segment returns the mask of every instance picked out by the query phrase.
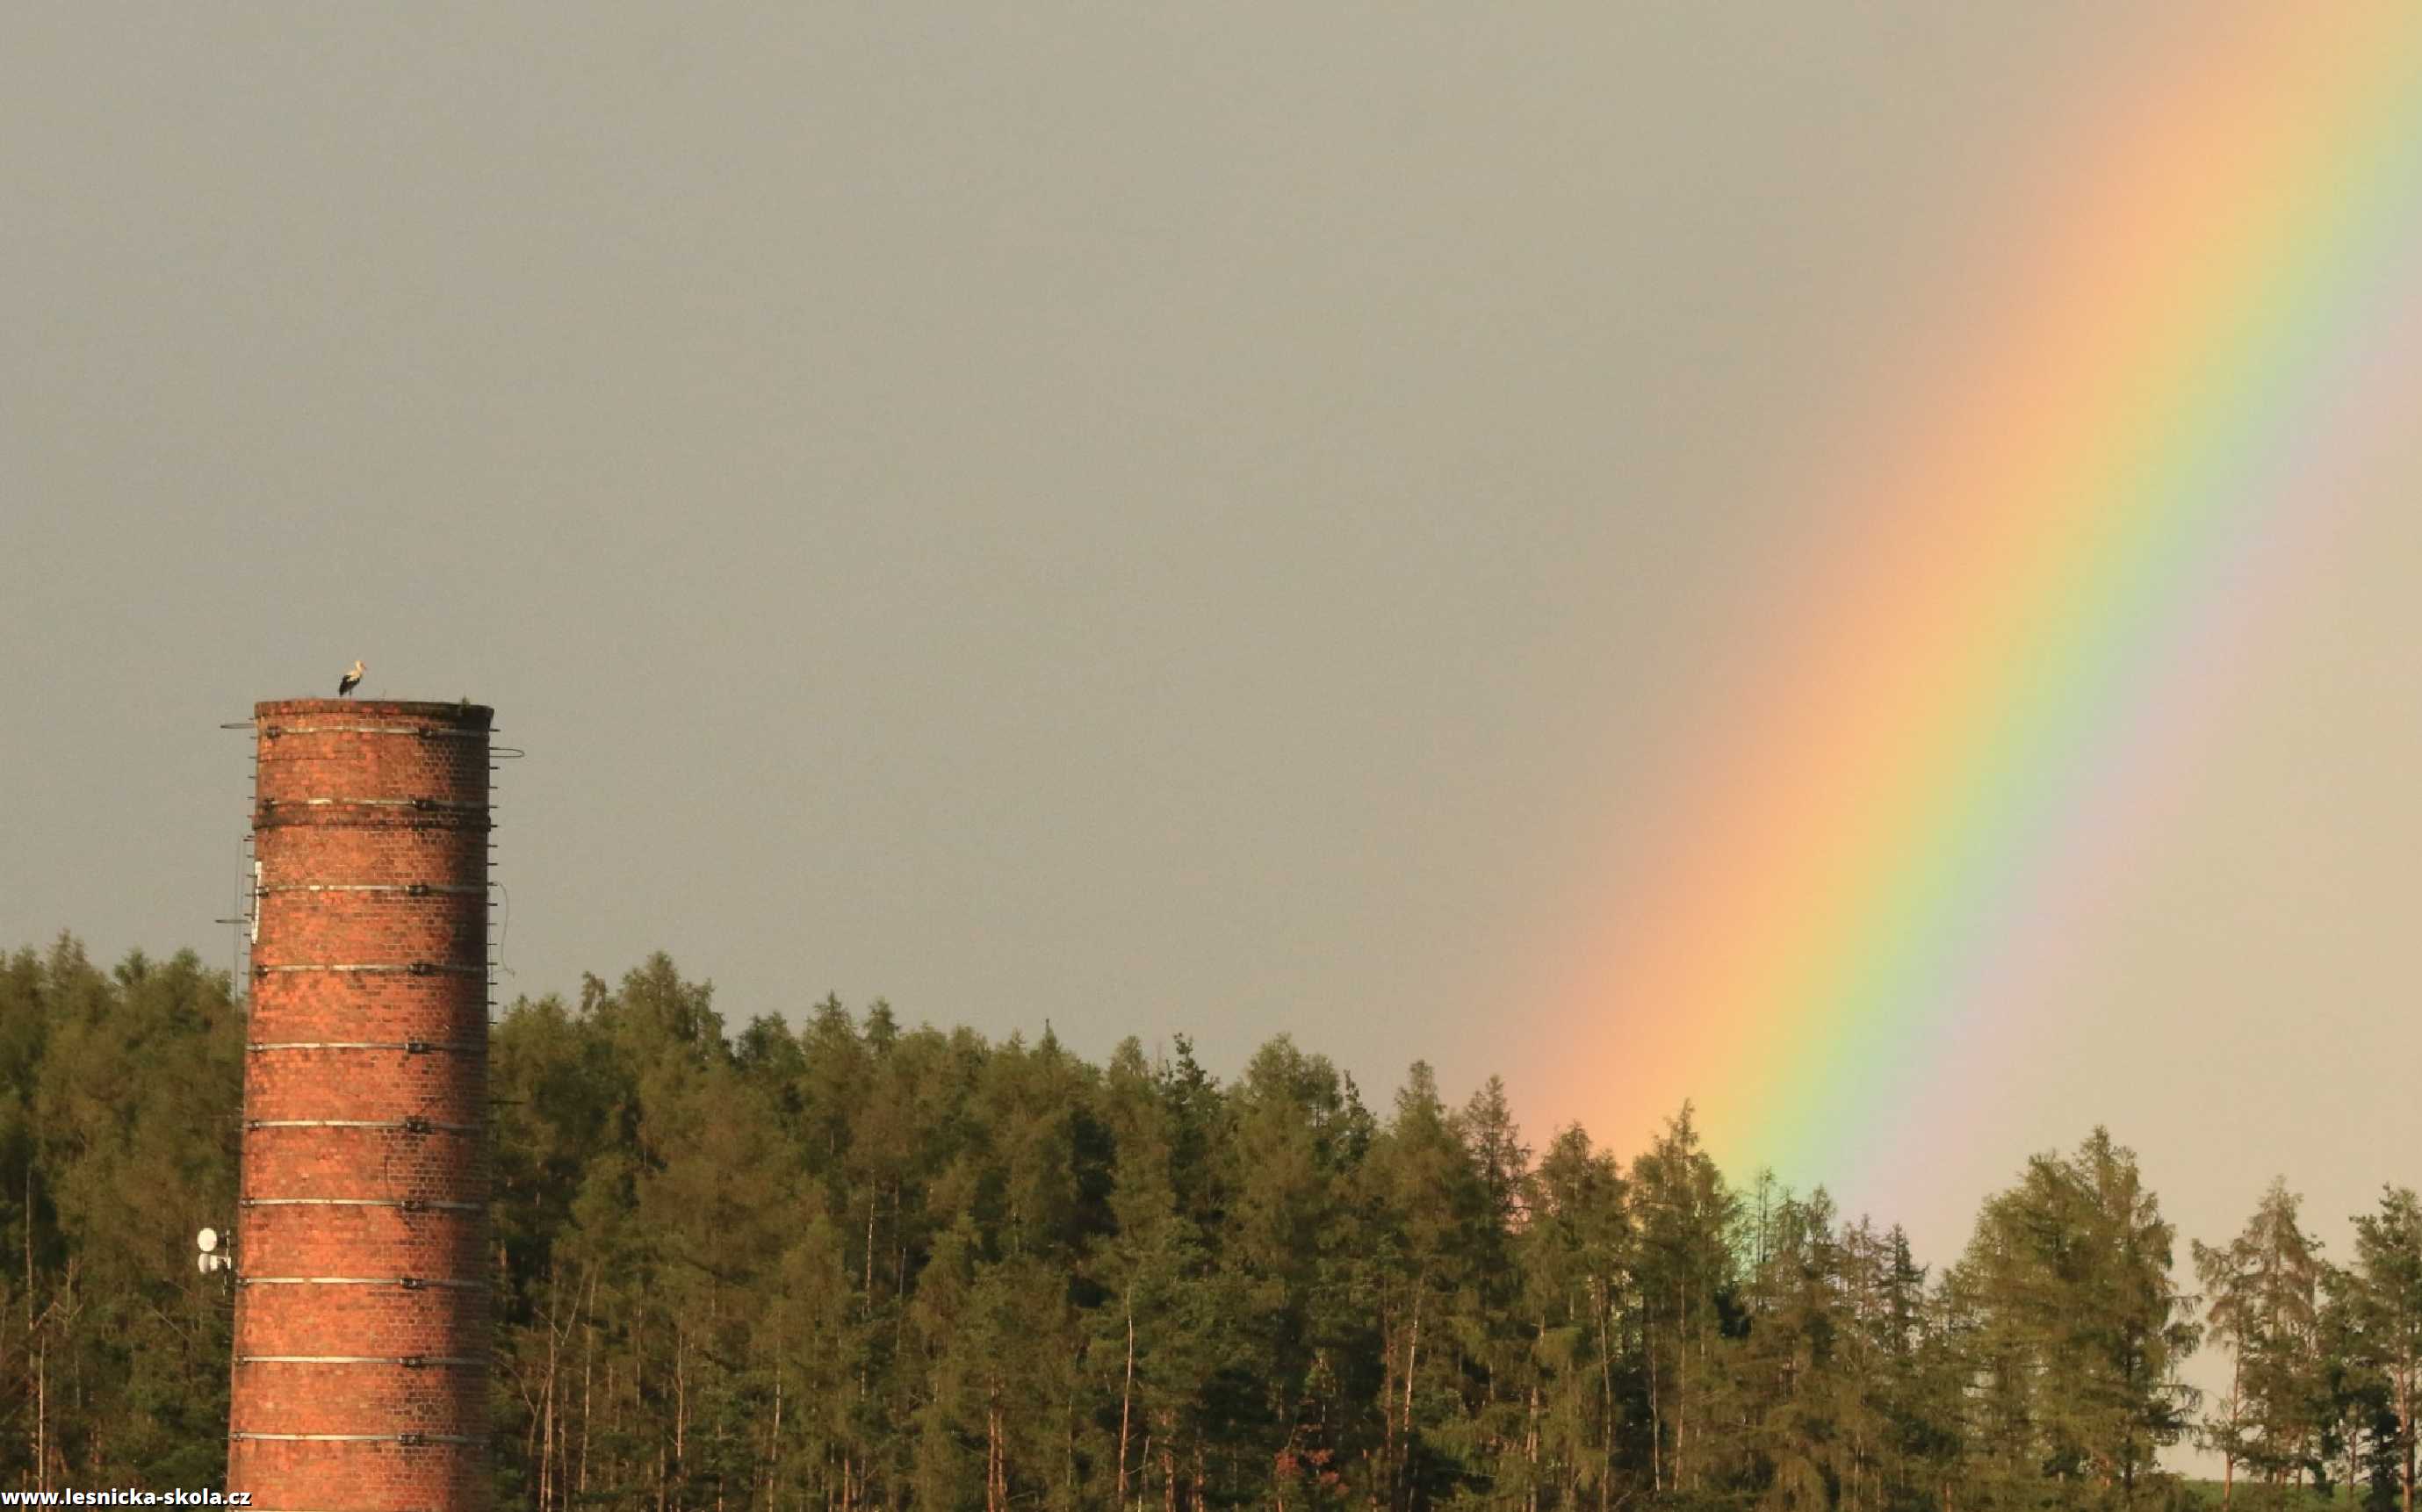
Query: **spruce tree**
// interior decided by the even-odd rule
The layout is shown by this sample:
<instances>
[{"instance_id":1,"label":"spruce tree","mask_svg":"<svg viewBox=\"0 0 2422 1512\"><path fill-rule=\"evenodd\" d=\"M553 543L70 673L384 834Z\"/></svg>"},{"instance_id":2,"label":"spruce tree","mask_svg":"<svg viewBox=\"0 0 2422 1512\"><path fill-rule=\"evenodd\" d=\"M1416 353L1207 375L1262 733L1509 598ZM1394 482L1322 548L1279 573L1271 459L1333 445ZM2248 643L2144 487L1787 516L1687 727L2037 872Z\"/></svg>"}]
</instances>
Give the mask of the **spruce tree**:
<instances>
[{"instance_id":1,"label":"spruce tree","mask_svg":"<svg viewBox=\"0 0 2422 1512\"><path fill-rule=\"evenodd\" d=\"M2192 1245L2211 1332L2231 1356L2231 1385L2217 1412L2205 1420L2204 1438L2225 1456L2224 1505L2233 1493L2235 1467L2243 1463L2268 1486L2279 1488L2320 1461L2326 1382L2320 1348L2320 1263L2316 1246L2298 1222L2299 1199L2288 1191L2283 1178L2273 1180L2243 1232L2225 1248Z\"/></svg>"}]
</instances>

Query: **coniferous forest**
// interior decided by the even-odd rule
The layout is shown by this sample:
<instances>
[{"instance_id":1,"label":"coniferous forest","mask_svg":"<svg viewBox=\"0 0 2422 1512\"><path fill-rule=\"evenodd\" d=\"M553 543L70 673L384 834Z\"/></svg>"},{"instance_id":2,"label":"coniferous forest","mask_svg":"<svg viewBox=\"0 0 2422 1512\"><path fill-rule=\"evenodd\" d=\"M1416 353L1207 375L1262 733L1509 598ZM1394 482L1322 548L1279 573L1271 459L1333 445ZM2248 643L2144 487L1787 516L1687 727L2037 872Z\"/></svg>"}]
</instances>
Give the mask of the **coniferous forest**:
<instances>
[{"instance_id":1,"label":"coniferous forest","mask_svg":"<svg viewBox=\"0 0 2422 1512\"><path fill-rule=\"evenodd\" d=\"M1208 1075L1181 1037L1156 1054L1130 1041L1096 1066L1056 1043L904 1027L879 1002L855 1015L835 1000L734 1029L660 955L615 984L511 1006L495 1029L498 1504L536 1508L2087 1508L2186 1504L2156 1457L2191 1441L2227 1457L2228 1496L2246 1504L2413 1505L2414 1384L2422 1369L2422 1202L2388 1190L2340 1266L2323 1261L2280 1184L2234 1237L2181 1243L2125 1146L2099 1128L1983 1198L1971 1244L1947 1267L1921 1267L1899 1232L1715 1167L1682 1108L1647 1150L1601 1151L1578 1128L1527 1142L1495 1081L1456 1108L1418 1064L1392 1095L1370 1102L1324 1058L1281 1038L1229 1081ZM195 1271L192 1234L233 1218L244 1032L231 983L189 953L99 968L68 939L0 962L0 1484L29 1488L216 1485L224 1469L231 1286ZM2228 1362L2227 1393L2199 1399L2178 1378L2198 1339Z\"/></svg>"}]
</instances>

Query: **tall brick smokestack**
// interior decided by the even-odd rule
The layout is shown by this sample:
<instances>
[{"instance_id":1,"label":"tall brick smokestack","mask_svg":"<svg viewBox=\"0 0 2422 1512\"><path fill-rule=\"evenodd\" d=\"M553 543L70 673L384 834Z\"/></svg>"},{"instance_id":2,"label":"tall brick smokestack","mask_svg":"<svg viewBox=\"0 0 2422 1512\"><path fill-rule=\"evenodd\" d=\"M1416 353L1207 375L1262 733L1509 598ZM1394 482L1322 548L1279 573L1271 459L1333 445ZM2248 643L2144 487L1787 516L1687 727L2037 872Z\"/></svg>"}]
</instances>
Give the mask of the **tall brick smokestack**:
<instances>
[{"instance_id":1,"label":"tall brick smokestack","mask_svg":"<svg viewBox=\"0 0 2422 1512\"><path fill-rule=\"evenodd\" d=\"M491 1330L486 1089L490 708L466 704L306 700L257 704L256 905L244 1107L228 1485L266 1512L428 1512L491 1505L487 1409Z\"/></svg>"}]
</instances>

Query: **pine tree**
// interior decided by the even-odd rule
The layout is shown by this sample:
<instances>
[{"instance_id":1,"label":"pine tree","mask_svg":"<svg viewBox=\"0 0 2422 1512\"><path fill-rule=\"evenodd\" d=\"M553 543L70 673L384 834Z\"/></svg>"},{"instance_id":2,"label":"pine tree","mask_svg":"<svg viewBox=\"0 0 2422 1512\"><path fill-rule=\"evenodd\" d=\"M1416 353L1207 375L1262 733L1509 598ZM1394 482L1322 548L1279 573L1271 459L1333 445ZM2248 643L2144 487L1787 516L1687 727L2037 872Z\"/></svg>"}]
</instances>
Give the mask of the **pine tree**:
<instances>
[{"instance_id":1,"label":"pine tree","mask_svg":"<svg viewBox=\"0 0 2422 1512\"><path fill-rule=\"evenodd\" d=\"M2242 1462L2275 1489L2320 1459L2325 1384L2319 1340L2320 1264L2317 1247L2297 1222L2300 1199L2288 1192L2283 1179L2274 1179L2242 1234L2224 1250L2195 1242L2193 1252L2212 1333L2231 1354L2231 1386L2219 1413L2206 1420L2205 1439L2225 1456L2224 1505L2233 1492L2235 1468Z\"/></svg>"},{"instance_id":2,"label":"pine tree","mask_svg":"<svg viewBox=\"0 0 2422 1512\"><path fill-rule=\"evenodd\" d=\"M2155 1456L2185 1434L2192 1396L2176 1373L2198 1334L2171 1279L2173 1234L2138 1175L2132 1156L2098 1127L2072 1157L2037 1156L2015 1187L1989 1201L1965 1255L1948 1279L1952 1331L1970 1382L1965 1424L1968 1473L1982 1505L2144 1505L2163 1481Z\"/></svg>"},{"instance_id":3,"label":"pine tree","mask_svg":"<svg viewBox=\"0 0 2422 1512\"><path fill-rule=\"evenodd\" d=\"M1219 1205L1215 1224L1221 1333L1233 1352L1213 1386L1212 1412L1235 1448L1235 1494L1312 1505L1343 1492L1329 1477L1350 1477L1354 1491L1376 1495L1394 1465L1382 1410L1393 1398L1383 1381L1382 1347L1391 1315L1380 1248L1384 1226L1367 1171L1375 1140L1374 1122L1346 1079L1323 1057L1306 1055L1282 1035L1258 1050L1230 1096L1218 1157ZM1170 1089L1182 1107L1197 1100L1182 1079Z\"/></svg>"},{"instance_id":4,"label":"pine tree","mask_svg":"<svg viewBox=\"0 0 2422 1512\"><path fill-rule=\"evenodd\" d=\"M1832 1506L1849 1469L1843 1453L1844 1366L1842 1345L1851 1327L1842 1293L1842 1252L1835 1236L1832 1203L1821 1189L1807 1201L1798 1200L1761 1172L1744 1204L1749 1269L1743 1290L1742 1335L1734 1354L1743 1431L1733 1446L1746 1460L1736 1469L1735 1482L1757 1493L1759 1505L1800 1512Z\"/></svg>"},{"instance_id":5,"label":"pine tree","mask_svg":"<svg viewBox=\"0 0 2422 1512\"><path fill-rule=\"evenodd\" d=\"M1593 1151L1586 1132L1576 1126L1560 1133L1525 1182L1527 1221L1517 1236L1517 1255L1523 1281L1519 1316L1532 1326L1537 1386L1528 1412L1526 1507L1610 1508L1615 1504L1621 1413L1618 1382L1631 1378L1626 1315L1632 1245L1626 1188L1615 1159Z\"/></svg>"},{"instance_id":6,"label":"pine tree","mask_svg":"<svg viewBox=\"0 0 2422 1512\"><path fill-rule=\"evenodd\" d=\"M1721 1442L1714 1398L1720 1380L1714 1353L1724 1310L1732 1301L1737 1262L1728 1239L1738 1214L1738 1202L1700 1143L1691 1108L1687 1102L1648 1151L1634 1163L1630 1189L1637 1243L1638 1289L1649 1420L1651 1485L1658 1491L1694 1491L1705 1487L1707 1441Z\"/></svg>"},{"instance_id":7,"label":"pine tree","mask_svg":"<svg viewBox=\"0 0 2422 1512\"><path fill-rule=\"evenodd\" d=\"M2346 1297L2348 1326L2357 1340L2362 1358L2383 1380L2394 1423L2391 1449L2403 1512L2414 1512L2416 1474L2417 1388L2422 1388L2422 1202L2410 1188L2385 1189L2378 1211L2356 1217L2353 1262L2349 1271Z\"/></svg>"}]
</instances>

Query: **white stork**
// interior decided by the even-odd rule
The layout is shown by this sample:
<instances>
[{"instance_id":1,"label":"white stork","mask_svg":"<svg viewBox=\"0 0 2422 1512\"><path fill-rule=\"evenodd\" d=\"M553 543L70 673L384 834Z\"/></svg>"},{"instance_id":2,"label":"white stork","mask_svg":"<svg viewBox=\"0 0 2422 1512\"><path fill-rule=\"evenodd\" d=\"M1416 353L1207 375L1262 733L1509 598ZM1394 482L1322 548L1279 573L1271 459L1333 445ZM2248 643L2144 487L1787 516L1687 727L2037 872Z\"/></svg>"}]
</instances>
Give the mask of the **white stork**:
<instances>
[{"instance_id":1,"label":"white stork","mask_svg":"<svg viewBox=\"0 0 2422 1512\"><path fill-rule=\"evenodd\" d=\"M357 659L340 680L338 694L340 698L350 696L354 688L362 679L366 669L363 661Z\"/></svg>"}]
</instances>

